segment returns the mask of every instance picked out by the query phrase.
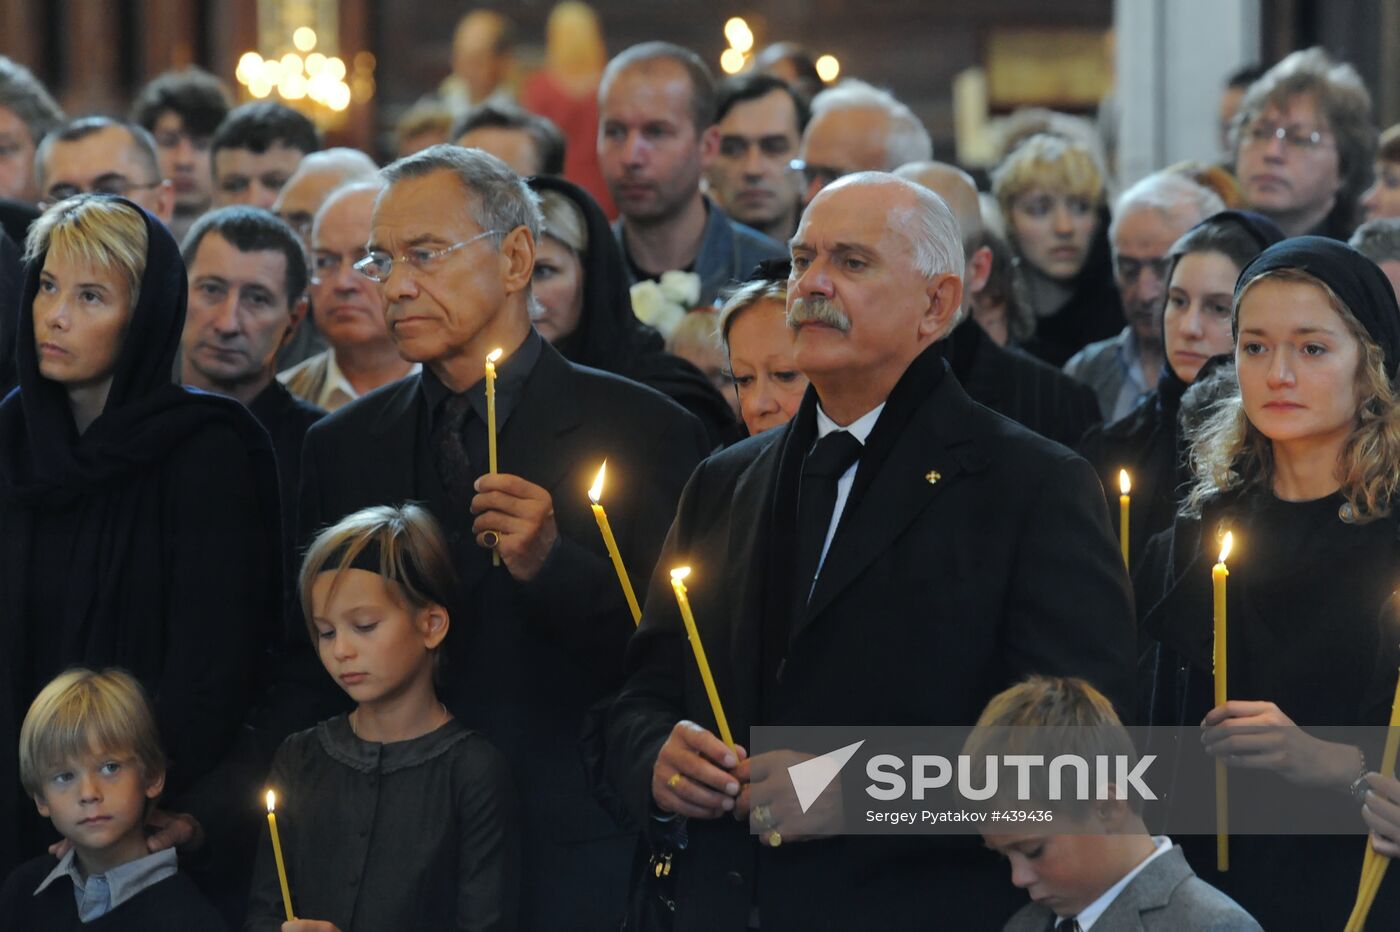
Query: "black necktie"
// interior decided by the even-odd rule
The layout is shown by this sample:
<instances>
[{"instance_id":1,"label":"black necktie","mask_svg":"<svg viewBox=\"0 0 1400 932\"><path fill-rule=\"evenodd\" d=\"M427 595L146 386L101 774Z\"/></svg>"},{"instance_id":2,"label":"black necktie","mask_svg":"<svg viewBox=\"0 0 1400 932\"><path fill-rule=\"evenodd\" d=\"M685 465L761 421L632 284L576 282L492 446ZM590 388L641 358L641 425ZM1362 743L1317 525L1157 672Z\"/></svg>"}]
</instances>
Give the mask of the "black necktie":
<instances>
[{"instance_id":1,"label":"black necktie","mask_svg":"<svg viewBox=\"0 0 1400 932\"><path fill-rule=\"evenodd\" d=\"M1082 927L1076 918L1058 918L1052 920L1052 926L1053 932L1082 932Z\"/></svg>"},{"instance_id":2,"label":"black necktie","mask_svg":"<svg viewBox=\"0 0 1400 932\"><path fill-rule=\"evenodd\" d=\"M450 499L455 505L465 508L470 502L473 495L472 485L474 478L464 439L464 425L472 410L470 400L465 393L450 395L443 403L433 433L434 465Z\"/></svg>"},{"instance_id":3,"label":"black necktie","mask_svg":"<svg viewBox=\"0 0 1400 932\"><path fill-rule=\"evenodd\" d=\"M863 447L859 440L846 430L837 430L822 438L804 460L798 503L797 531L793 583L794 619L801 617L811 594L836 502L838 480L860 457Z\"/></svg>"}]
</instances>

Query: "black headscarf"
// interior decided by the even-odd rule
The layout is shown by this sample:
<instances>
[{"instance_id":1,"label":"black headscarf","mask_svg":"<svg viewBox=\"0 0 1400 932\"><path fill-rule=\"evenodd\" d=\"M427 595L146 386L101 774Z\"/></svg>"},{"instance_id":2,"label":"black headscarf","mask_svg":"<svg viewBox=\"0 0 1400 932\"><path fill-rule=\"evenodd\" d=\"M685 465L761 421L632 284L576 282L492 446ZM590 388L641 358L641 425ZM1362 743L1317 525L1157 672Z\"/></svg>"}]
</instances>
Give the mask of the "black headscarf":
<instances>
[{"instance_id":1,"label":"black headscarf","mask_svg":"<svg viewBox=\"0 0 1400 932\"><path fill-rule=\"evenodd\" d=\"M4 397L16 384L16 338L21 276L20 255L17 244L0 228L0 398Z\"/></svg>"},{"instance_id":2,"label":"black headscarf","mask_svg":"<svg viewBox=\"0 0 1400 932\"><path fill-rule=\"evenodd\" d=\"M64 386L40 375L33 333L33 304L46 254L39 255L26 264L18 317L17 363L19 388L0 403L0 500L59 503L120 483L123 478L164 459L171 449L214 421L229 425L245 440L251 452L274 460L267 435L242 405L232 399L174 385L171 376L185 318L187 299L186 270L175 241L165 225L131 202L116 199L140 212L146 223L148 241L146 265L104 410L79 437Z\"/></svg>"},{"instance_id":3,"label":"black headscarf","mask_svg":"<svg viewBox=\"0 0 1400 932\"><path fill-rule=\"evenodd\" d=\"M1235 311L1231 329L1238 338L1238 312L1240 295L1249 282L1265 273L1282 269L1296 269L1307 273L1325 283L1352 313L1381 348L1388 377L1393 381L1400 366L1400 312L1394 291L1388 279L1375 263L1344 243L1321 236L1302 236L1285 240L1264 251L1241 272L1235 287Z\"/></svg>"},{"instance_id":4,"label":"black headscarf","mask_svg":"<svg viewBox=\"0 0 1400 932\"><path fill-rule=\"evenodd\" d=\"M1272 220L1257 212L1238 210L1225 210L1208 217L1183 234L1184 239L1203 227L1229 225L1238 226L1257 244L1256 252L1261 252L1284 239L1286 234ZM1189 385L1175 373L1168 356L1164 350L1162 366L1159 375L1157 394L1159 405L1174 419L1180 407L1180 401ZM1163 301L1169 300L1170 283L1180 259L1192 253L1184 253L1173 260L1167 272ZM1161 315L1162 343L1166 347L1165 316L1164 311Z\"/></svg>"},{"instance_id":5,"label":"black headscarf","mask_svg":"<svg viewBox=\"0 0 1400 932\"><path fill-rule=\"evenodd\" d=\"M665 352L662 335L638 320L632 311L630 289L619 246L606 217L596 201L584 189L556 176L538 175L527 180L531 188L537 192L554 191L568 198L578 209L584 221L588 247L579 257L583 274L583 296L580 317L574 332L552 344L571 362L618 374L657 389L698 416L715 442L733 425L732 411L707 378L688 362Z\"/></svg>"}]
</instances>

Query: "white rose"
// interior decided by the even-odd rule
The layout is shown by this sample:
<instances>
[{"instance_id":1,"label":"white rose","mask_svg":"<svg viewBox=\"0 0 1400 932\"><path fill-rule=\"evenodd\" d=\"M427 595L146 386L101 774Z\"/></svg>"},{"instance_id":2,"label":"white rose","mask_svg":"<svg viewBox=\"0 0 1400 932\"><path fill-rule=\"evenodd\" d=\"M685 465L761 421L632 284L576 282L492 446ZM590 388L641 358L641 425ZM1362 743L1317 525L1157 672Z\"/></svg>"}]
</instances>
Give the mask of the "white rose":
<instances>
[{"instance_id":1,"label":"white rose","mask_svg":"<svg viewBox=\"0 0 1400 932\"><path fill-rule=\"evenodd\" d=\"M692 272L673 270L664 273L660 276L659 287L664 297L686 309L692 309L698 303L700 294L700 277Z\"/></svg>"},{"instance_id":2,"label":"white rose","mask_svg":"<svg viewBox=\"0 0 1400 932\"><path fill-rule=\"evenodd\" d=\"M654 326L657 319L669 303L657 283L651 280L644 280L630 286L630 294L633 313L643 323Z\"/></svg>"},{"instance_id":3,"label":"white rose","mask_svg":"<svg viewBox=\"0 0 1400 932\"><path fill-rule=\"evenodd\" d=\"M675 304L666 304L655 321L651 325L662 335L663 339L669 342L674 331L681 321L685 318L687 311Z\"/></svg>"}]
</instances>

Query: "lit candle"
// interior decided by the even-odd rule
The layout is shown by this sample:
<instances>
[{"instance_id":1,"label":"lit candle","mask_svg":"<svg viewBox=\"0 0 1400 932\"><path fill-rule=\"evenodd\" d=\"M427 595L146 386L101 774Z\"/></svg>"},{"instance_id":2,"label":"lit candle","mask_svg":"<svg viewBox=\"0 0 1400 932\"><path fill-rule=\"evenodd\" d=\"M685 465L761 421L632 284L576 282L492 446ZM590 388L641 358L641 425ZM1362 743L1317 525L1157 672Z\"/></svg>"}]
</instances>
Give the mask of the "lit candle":
<instances>
[{"instance_id":1,"label":"lit candle","mask_svg":"<svg viewBox=\"0 0 1400 932\"><path fill-rule=\"evenodd\" d=\"M1358 896L1351 915L1345 927L1345 932L1362 932L1376 895L1390 863L1390 859L1375 852L1367 837ZM1380 773L1393 778L1400 744L1400 678L1397 678L1396 690L1392 705L1390 724L1383 752Z\"/></svg>"},{"instance_id":2,"label":"lit candle","mask_svg":"<svg viewBox=\"0 0 1400 932\"><path fill-rule=\"evenodd\" d=\"M1214 676L1214 702L1217 707L1227 702L1227 619L1226 584L1229 573L1225 562L1231 550L1233 541L1232 532L1226 532L1218 561L1212 569L1214 604L1214 631L1213 654ZM1215 764L1217 793L1216 798L1217 832L1217 866L1220 871L1228 871L1228 792L1227 773L1224 759L1217 757Z\"/></svg>"},{"instance_id":3,"label":"lit candle","mask_svg":"<svg viewBox=\"0 0 1400 932\"><path fill-rule=\"evenodd\" d=\"M671 571L671 581L677 601L718 728L723 741L732 751L735 746L720 700L687 597L687 591L683 581L690 573L690 567L678 567Z\"/></svg>"},{"instance_id":4,"label":"lit candle","mask_svg":"<svg viewBox=\"0 0 1400 932\"><path fill-rule=\"evenodd\" d=\"M267 816L271 839L284 907L287 921L296 919L293 912L286 871L280 842L275 813L276 796L274 791L269 789L266 794Z\"/></svg>"},{"instance_id":5,"label":"lit candle","mask_svg":"<svg viewBox=\"0 0 1400 932\"><path fill-rule=\"evenodd\" d=\"M1129 514L1131 481L1128 472L1124 469L1120 469L1119 481L1120 489L1120 546L1125 566L1129 566Z\"/></svg>"},{"instance_id":6,"label":"lit candle","mask_svg":"<svg viewBox=\"0 0 1400 932\"><path fill-rule=\"evenodd\" d=\"M495 388L496 372L495 365L504 351L498 347L485 358L485 383L486 389L488 432L488 464L490 474L495 475L497 471L497 438L495 406ZM500 554L493 547L492 556L493 566L500 566Z\"/></svg>"},{"instance_id":7,"label":"lit candle","mask_svg":"<svg viewBox=\"0 0 1400 932\"><path fill-rule=\"evenodd\" d=\"M640 624L641 611L605 512L600 502L605 477L606 459L601 466L593 485L587 493L592 503L591 507L634 620L634 624Z\"/></svg>"}]
</instances>

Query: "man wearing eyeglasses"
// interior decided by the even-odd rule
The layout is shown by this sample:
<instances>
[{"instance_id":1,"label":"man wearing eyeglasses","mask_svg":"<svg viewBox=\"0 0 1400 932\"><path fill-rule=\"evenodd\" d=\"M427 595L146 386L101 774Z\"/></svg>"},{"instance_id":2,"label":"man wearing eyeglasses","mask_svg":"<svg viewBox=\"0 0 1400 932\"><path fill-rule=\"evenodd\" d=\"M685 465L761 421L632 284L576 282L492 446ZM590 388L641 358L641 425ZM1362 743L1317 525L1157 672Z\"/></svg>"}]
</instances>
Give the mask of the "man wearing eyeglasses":
<instances>
[{"instance_id":1,"label":"man wearing eyeglasses","mask_svg":"<svg viewBox=\"0 0 1400 932\"><path fill-rule=\"evenodd\" d=\"M370 236L373 204L384 183L378 178L350 183L331 192L315 216L311 232L312 275L310 280L311 314L328 345L327 349L280 373L278 378L293 394L326 411L334 411L374 389L419 371L420 366L402 359L386 325L384 300L377 284L352 268L361 259Z\"/></svg>"},{"instance_id":2,"label":"man wearing eyeglasses","mask_svg":"<svg viewBox=\"0 0 1400 932\"><path fill-rule=\"evenodd\" d=\"M700 277L699 305L709 305L727 283L744 278L761 261L785 257L782 245L730 217L700 191L700 177L715 158L719 135L714 123L716 94L713 76L695 52L667 42L647 42L625 50L609 62L599 85L598 163L620 215L615 228L631 282L658 278L667 271L685 270Z\"/></svg>"},{"instance_id":3,"label":"man wearing eyeglasses","mask_svg":"<svg viewBox=\"0 0 1400 932\"><path fill-rule=\"evenodd\" d=\"M173 217L175 195L172 183L162 177L155 141L147 131L133 124L102 116L86 116L67 122L44 138L36 154L36 176L42 209L79 193L103 193L124 196L142 207L168 225Z\"/></svg>"},{"instance_id":4,"label":"man wearing eyeglasses","mask_svg":"<svg viewBox=\"0 0 1400 932\"><path fill-rule=\"evenodd\" d=\"M390 333L404 359L422 364L422 371L350 403L311 428L303 458L302 539L363 506L411 500L423 502L441 523L461 585L449 609L454 623L445 647L441 696L455 716L495 744L507 756L522 804L525 862L521 929L602 929L618 927L634 840L589 795L576 747L586 711L621 685L624 648L635 627L585 494L606 458L604 500L624 564L635 581L649 578L684 484L707 448L701 422L671 400L636 383L568 362L532 328L530 311L536 240L542 224L537 197L503 161L480 150L440 144L395 162L381 172L387 184L374 207L365 256L354 267L380 286ZM497 472L490 471L485 362L495 349L494 411Z\"/></svg>"},{"instance_id":5,"label":"man wearing eyeglasses","mask_svg":"<svg viewBox=\"0 0 1400 932\"><path fill-rule=\"evenodd\" d=\"M1235 120L1233 140L1237 174L1249 206L1274 220L1288 236L1313 233L1345 240L1357 223L1360 196L1370 182L1376 143L1369 93L1351 65L1334 63L1321 48L1315 48L1290 54L1249 87Z\"/></svg>"},{"instance_id":6,"label":"man wearing eyeglasses","mask_svg":"<svg viewBox=\"0 0 1400 932\"><path fill-rule=\"evenodd\" d=\"M1170 266L1169 251L1178 238L1201 221L1225 208L1218 195L1184 176L1166 170L1144 178L1121 195L1116 203L1109 232L1113 253L1114 271L1127 325L1117 336L1089 344L1065 363L1064 372L1094 389L1105 421L1111 423L1130 413L1142 397L1155 389L1164 359L1162 316Z\"/></svg>"},{"instance_id":7,"label":"man wearing eyeglasses","mask_svg":"<svg viewBox=\"0 0 1400 932\"><path fill-rule=\"evenodd\" d=\"M731 217L784 243L795 231L801 208L802 175L790 168L809 114L806 103L782 80L767 74L750 74L727 79L720 87L717 124L719 132L718 152L708 171L709 192Z\"/></svg>"},{"instance_id":8,"label":"man wearing eyeglasses","mask_svg":"<svg viewBox=\"0 0 1400 932\"><path fill-rule=\"evenodd\" d=\"M799 159L792 166L803 175L805 206L824 187L844 175L862 171L892 171L908 163L930 161L933 157L932 141L927 131L909 108L888 92L856 79L848 79L816 95L812 102L811 119L803 134Z\"/></svg>"}]
</instances>

